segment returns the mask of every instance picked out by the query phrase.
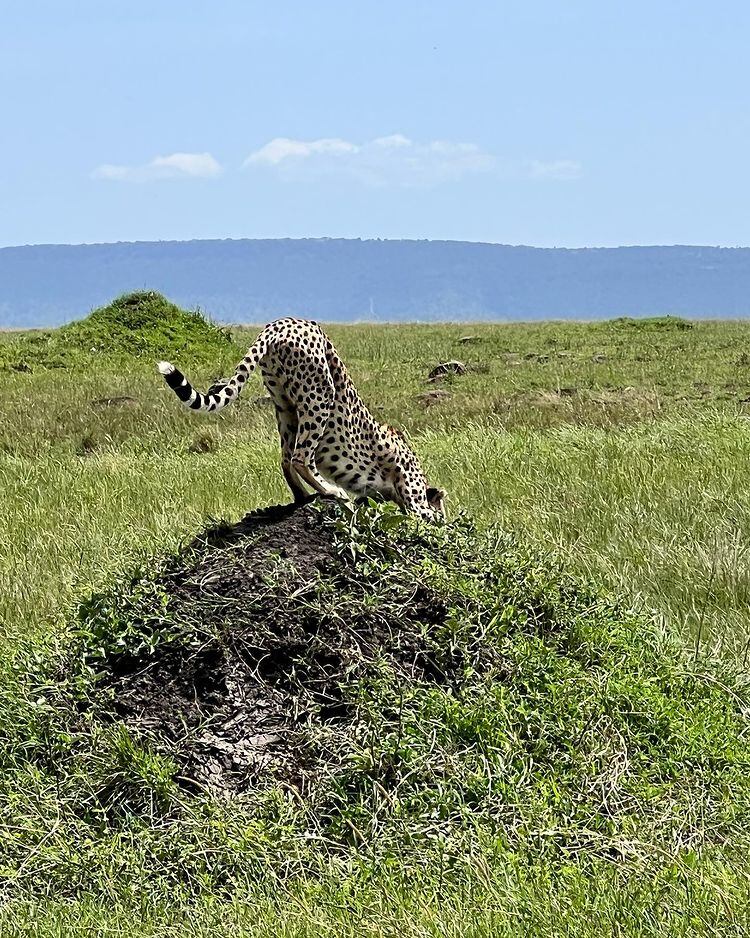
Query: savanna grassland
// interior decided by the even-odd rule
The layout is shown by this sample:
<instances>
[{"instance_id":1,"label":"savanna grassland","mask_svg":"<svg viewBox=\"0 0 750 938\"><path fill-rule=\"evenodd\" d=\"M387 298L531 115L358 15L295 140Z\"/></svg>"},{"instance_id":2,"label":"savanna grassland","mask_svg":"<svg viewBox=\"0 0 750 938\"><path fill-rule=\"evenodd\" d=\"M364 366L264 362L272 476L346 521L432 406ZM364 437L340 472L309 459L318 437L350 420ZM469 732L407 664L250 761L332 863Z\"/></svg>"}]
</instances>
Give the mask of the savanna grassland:
<instances>
[{"instance_id":1,"label":"savanna grassland","mask_svg":"<svg viewBox=\"0 0 750 938\"><path fill-rule=\"evenodd\" d=\"M386 608L397 610L407 584L423 577L450 611L451 635L441 632L435 647L466 662L457 690L415 692L408 708L394 706L390 678L350 690L378 703L378 720L399 711L397 749L383 756L390 729L368 743L337 736L336 812L275 791L256 801L189 796L177 789L170 761L119 729L78 721L108 655L91 649L130 641L137 630L126 576L144 576L214 519L236 520L253 508L286 501L273 415L256 376L236 405L211 419L183 411L153 368L156 357L173 359L200 388L231 371L254 329L220 330L148 293L130 298L56 333L0 334L0 742L4 769L0 804L0 875L3 881L2 934L535 935L745 934L750 896L750 733L746 684L750 615L750 323L650 319L592 323L331 326L328 330L362 396L381 419L406 430L432 481L448 489L451 517L467 516L426 540L377 506L332 537ZM545 637L501 625L506 609L516 626L543 610L558 625ZM454 358L466 364L466 373L428 382L433 365ZM115 585L119 596L83 618L78 606ZM331 604L323 585L306 603ZM516 677L499 693L497 674ZM408 791L396 810L391 793Z\"/></svg>"}]
</instances>

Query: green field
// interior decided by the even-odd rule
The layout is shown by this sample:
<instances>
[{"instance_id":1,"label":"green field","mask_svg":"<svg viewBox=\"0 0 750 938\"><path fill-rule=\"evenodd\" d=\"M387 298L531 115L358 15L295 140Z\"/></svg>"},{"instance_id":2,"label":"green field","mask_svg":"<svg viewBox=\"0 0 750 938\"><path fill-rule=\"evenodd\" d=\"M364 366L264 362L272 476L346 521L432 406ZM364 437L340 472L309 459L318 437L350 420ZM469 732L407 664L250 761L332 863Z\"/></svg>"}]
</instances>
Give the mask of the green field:
<instances>
[{"instance_id":1,"label":"green field","mask_svg":"<svg viewBox=\"0 0 750 938\"><path fill-rule=\"evenodd\" d=\"M286 501L273 416L256 376L236 405L209 419L182 410L153 367L153 358L171 357L200 388L230 371L255 330L237 328L230 339L182 327L178 316L173 331L151 335L134 320L112 346L106 330L48 336L0 335L0 732L5 776L0 798L0 866L4 888L0 934L215 935L558 935L744 934L748 926L750 818L738 808L720 832L705 836L720 803L742 806L748 790L713 790L679 807L692 833L670 849L646 849L636 828L618 855L582 849L557 853L470 842L445 869L432 855L398 840L392 851L326 852L314 869L290 855L285 866L271 847L266 861L254 854L259 842L239 823L240 808L188 808L184 851L206 852L201 874L170 840L167 820L147 811L117 819L93 810L80 765L75 785L56 765L54 681L70 643L79 601L191 539L211 517L236 520L252 508ZM372 412L407 432L433 483L448 489L450 514L467 513L480 527L496 525L567 573L615 597L683 649L684 662L737 701L737 725L748 716L744 693L750 631L750 378L750 324L662 319L581 323L332 326L327 330ZM467 374L429 384L426 376L437 361L464 361ZM123 753L128 771L145 756ZM688 759L677 772L694 772Z\"/></svg>"}]
</instances>

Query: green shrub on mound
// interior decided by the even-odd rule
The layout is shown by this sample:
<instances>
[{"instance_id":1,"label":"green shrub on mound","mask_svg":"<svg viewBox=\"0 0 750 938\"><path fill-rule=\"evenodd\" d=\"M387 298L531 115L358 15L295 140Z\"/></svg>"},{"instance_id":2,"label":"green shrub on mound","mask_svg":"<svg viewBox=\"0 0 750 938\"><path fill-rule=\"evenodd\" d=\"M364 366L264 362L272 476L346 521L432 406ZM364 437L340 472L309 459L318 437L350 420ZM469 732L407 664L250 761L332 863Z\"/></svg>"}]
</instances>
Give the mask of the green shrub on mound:
<instances>
[{"instance_id":1,"label":"green shrub on mound","mask_svg":"<svg viewBox=\"0 0 750 938\"><path fill-rule=\"evenodd\" d=\"M182 351L188 351L192 360L199 360L220 354L233 344L227 331L210 323L197 311L182 310L157 292L143 291L122 295L108 305L95 310L87 317L51 331L29 334L2 351L7 359L1 363L15 370L33 370L38 367L65 368L84 366L94 357L143 357L151 360L178 356Z\"/></svg>"},{"instance_id":2,"label":"green shrub on mound","mask_svg":"<svg viewBox=\"0 0 750 938\"><path fill-rule=\"evenodd\" d=\"M606 320L596 325L609 330L619 330L626 329L630 331L642 332L687 331L694 328L694 322L675 315L663 315L665 316L641 317L636 318L625 316Z\"/></svg>"},{"instance_id":3,"label":"green shrub on mound","mask_svg":"<svg viewBox=\"0 0 750 938\"><path fill-rule=\"evenodd\" d=\"M651 618L634 613L497 529L479 533L466 519L429 527L380 504L357 509L326 502L256 513L236 525L209 529L178 554L84 603L67 668L28 693L35 709L18 716L2 782L4 812L33 802L37 828L4 840L4 869L45 869L35 888L75 891L116 872L123 889L139 877L164 877L190 891L339 864L350 870L365 861L421 866L440 855L441 869L458 871L477 853L555 863L687 859L706 847L746 841L750 801L748 719L742 689L732 675L686 661Z\"/></svg>"}]
</instances>

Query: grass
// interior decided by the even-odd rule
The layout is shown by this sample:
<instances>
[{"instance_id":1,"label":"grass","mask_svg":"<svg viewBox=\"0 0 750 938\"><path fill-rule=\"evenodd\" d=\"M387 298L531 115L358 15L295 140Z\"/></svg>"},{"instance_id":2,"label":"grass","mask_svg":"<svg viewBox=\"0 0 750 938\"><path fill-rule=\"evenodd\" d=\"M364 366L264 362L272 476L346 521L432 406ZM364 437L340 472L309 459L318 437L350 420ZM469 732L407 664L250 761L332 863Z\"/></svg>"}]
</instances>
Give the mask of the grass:
<instances>
[{"instance_id":1,"label":"grass","mask_svg":"<svg viewBox=\"0 0 750 938\"><path fill-rule=\"evenodd\" d=\"M205 938L245 935L261 938L334 938L365 935L382 936L405 935L416 938L450 938L573 934L586 938L608 935L735 936L746 934L746 916L731 913L747 906L748 890L728 865L714 862L684 871L666 866L655 873L626 878L610 864L602 864L584 874L574 868L565 868L556 875L542 865L487 869L477 863L473 883L462 889L449 889L434 876L414 874L406 881L395 876L349 888L346 892L332 891L324 885L306 884L292 888L266 888L248 891L240 898L224 896L192 905L179 905L165 896L156 904L121 906L89 899L71 906L29 904L0 912L3 935L64 938L71 935L123 936L135 933L152 938L188 935Z\"/></svg>"},{"instance_id":2,"label":"grass","mask_svg":"<svg viewBox=\"0 0 750 938\"><path fill-rule=\"evenodd\" d=\"M314 876L259 882L247 857L248 836L219 815L197 820L183 847L200 855L200 841L229 823L224 839L235 844L235 865L225 887L158 886L152 859L123 879L123 864L146 834L125 827L105 846L100 833L77 825L67 853L69 881L76 883L83 857L97 885L55 900L44 893L45 851L80 807L57 797L38 764L19 756L41 733L39 676L69 648L75 604L130 569L175 549L212 517L237 518L249 508L285 499L271 415L256 379L236 405L209 422L182 411L154 371L150 358L171 357L200 386L230 371L238 357L235 345L212 337L180 337L166 348L89 354L81 341L66 349L55 334L42 348L17 335L0 337L0 619L5 649L0 664L0 739L6 756L27 767L4 788L0 835L15 859L3 869L13 897L0 914L3 934L131 934L133 915L143 919L142 934L443 934L738 934L745 927L749 880L742 824L725 841L663 856L613 862L584 849L574 862L515 852L464 852L460 875L419 863L401 848L377 865L333 859ZM750 324L663 320L587 324L543 324L331 327L329 331L363 396L382 418L406 429L435 481L449 489L452 510L463 508L483 525L496 523L543 557L551 553L569 573L619 595L682 645L685 664L744 671L750 628L750 432L748 420ZM425 377L435 362L454 358L465 361L468 374L429 385ZM730 787L709 803L730 805L740 793ZM248 344L253 330L237 330L237 345ZM699 818L710 805L698 798L692 804ZM423 397L437 389L447 392L438 401ZM166 852L162 868L177 861Z\"/></svg>"}]
</instances>

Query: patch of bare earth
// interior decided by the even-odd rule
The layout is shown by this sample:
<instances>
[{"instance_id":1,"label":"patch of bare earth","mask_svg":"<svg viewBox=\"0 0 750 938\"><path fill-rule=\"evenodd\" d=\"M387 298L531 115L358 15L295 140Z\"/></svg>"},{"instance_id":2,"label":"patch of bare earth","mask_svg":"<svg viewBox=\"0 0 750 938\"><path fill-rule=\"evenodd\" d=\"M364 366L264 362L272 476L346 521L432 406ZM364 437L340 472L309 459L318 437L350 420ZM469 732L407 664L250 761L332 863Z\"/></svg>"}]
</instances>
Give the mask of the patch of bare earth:
<instances>
[{"instance_id":1,"label":"patch of bare earth","mask_svg":"<svg viewBox=\"0 0 750 938\"><path fill-rule=\"evenodd\" d=\"M305 791L330 755L325 749L326 730L357 719L357 703L350 691L357 682L376 672L382 659L404 679L446 683L456 662L438 662L429 639L429 624L441 623L447 614L443 603L419 586L388 614L348 600L339 591L347 582L347 559L335 553L331 527L314 505L276 507L249 515L236 525L212 528L197 538L155 582L168 596L168 618L189 623L201 640L162 643L148 656L115 655L107 665L102 683L109 691L113 716L179 765L179 781L187 787L239 792L272 778ZM337 585L327 600L321 596L334 581Z\"/></svg>"}]
</instances>

